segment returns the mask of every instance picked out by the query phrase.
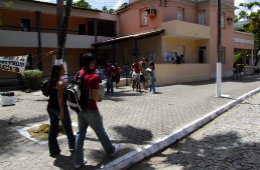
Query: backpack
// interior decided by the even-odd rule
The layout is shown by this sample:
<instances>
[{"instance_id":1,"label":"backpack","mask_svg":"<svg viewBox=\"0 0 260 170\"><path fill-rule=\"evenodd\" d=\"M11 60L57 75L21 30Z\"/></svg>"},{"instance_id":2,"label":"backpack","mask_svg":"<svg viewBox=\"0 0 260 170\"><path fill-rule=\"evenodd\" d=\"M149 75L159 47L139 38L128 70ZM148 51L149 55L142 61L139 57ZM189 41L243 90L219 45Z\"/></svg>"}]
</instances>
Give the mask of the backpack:
<instances>
[{"instance_id":1,"label":"backpack","mask_svg":"<svg viewBox=\"0 0 260 170\"><path fill-rule=\"evenodd\" d=\"M49 96L48 92L46 90L48 82L48 80L42 80L41 83L40 87L43 95L47 97Z\"/></svg>"},{"instance_id":2,"label":"backpack","mask_svg":"<svg viewBox=\"0 0 260 170\"><path fill-rule=\"evenodd\" d=\"M176 63L178 64L182 63L180 62L180 58L177 54L176 61Z\"/></svg>"},{"instance_id":3,"label":"backpack","mask_svg":"<svg viewBox=\"0 0 260 170\"><path fill-rule=\"evenodd\" d=\"M87 98L84 93L83 83L83 79L88 72L92 72L90 71L85 71L80 77L79 75L79 71L76 75L76 79L72 81L72 84L68 86L67 85L66 91L66 95L68 102L69 105L71 109L78 113L82 111L84 108L84 107L88 100L88 96Z\"/></svg>"}]
</instances>

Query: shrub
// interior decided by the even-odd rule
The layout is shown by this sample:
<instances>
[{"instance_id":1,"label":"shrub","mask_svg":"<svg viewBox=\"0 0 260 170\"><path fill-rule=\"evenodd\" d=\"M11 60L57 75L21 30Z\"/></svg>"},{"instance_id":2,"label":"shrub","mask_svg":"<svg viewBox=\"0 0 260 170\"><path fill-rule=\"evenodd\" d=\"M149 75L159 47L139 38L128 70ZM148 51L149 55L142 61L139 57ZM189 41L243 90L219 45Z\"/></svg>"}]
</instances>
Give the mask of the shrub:
<instances>
[{"instance_id":1,"label":"shrub","mask_svg":"<svg viewBox=\"0 0 260 170\"><path fill-rule=\"evenodd\" d=\"M41 82L43 74L43 72L39 70L26 70L24 73L23 77L22 79L25 87L28 88L32 89L34 90L39 89Z\"/></svg>"},{"instance_id":2,"label":"shrub","mask_svg":"<svg viewBox=\"0 0 260 170\"><path fill-rule=\"evenodd\" d=\"M24 86L23 77L21 74L17 73L18 84L21 86Z\"/></svg>"}]
</instances>

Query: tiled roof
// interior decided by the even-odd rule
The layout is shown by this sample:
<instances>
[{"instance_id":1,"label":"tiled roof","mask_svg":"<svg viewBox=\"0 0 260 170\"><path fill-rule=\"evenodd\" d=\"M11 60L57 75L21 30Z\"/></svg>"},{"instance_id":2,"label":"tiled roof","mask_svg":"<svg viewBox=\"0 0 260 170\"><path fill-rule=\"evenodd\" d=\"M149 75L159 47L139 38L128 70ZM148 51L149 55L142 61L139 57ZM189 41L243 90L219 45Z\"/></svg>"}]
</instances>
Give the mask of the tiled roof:
<instances>
[{"instance_id":1,"label":"tiled roof","mask_svg":"<svg viewBox=\"0 0 260 170\"><path fill-rule=\"evenodd\" d=\"M159 35L165 31L164 29L161 29L157 30L146 32L134 34L127 35L115 38L110 39L108 40L97 42L92 44L92 46L96 46L97 47L106 45L110 44L117 43L130 40L135 39L139 40L142 39L148 38Z\"/></svg>"}]
</instances>

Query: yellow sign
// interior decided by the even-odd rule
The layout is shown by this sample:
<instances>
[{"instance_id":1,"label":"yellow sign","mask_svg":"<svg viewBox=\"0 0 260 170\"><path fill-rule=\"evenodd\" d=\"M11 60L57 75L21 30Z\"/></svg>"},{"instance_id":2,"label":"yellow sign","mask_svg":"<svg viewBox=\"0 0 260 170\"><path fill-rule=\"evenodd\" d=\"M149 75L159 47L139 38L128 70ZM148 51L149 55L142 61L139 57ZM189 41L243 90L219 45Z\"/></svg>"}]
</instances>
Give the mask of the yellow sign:
<instances>
[{"instance_id":1,"label":"yellow sign","mask_svg":"<svg viewBox=\"0 0 260 170\"><path fill-rule=\"evenodd\" d=\"M24 55L22 56L11 56L13 57L0 56L0 70L12 72L22 74L24 73L25 69L27 63L28 55Z\"/></svg>"}]
</instances>

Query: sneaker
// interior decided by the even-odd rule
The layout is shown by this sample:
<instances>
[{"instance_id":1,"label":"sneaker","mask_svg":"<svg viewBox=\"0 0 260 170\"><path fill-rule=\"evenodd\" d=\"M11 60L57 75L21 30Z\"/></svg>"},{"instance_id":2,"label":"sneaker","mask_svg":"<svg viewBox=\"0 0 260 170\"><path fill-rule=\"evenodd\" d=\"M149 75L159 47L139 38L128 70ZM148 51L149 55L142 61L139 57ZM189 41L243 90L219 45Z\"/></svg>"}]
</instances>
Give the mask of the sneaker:
<instances>
[{"instance_id":1,"label":"sneaker","mask_svg":"<svg viewBox=\"0 0 260 170\"><path fill-rule=\"evenodd\" d=\"M106 92L105 95L110 95L110 93Z\"/></svg>"},{"instance_id":2,"label":"sneaker","mask_svg":"<svg viewBox=\"0 0 260 170\"><path fill-rule=\"evenodd\" d=\"M87 163L87 159L85 158L84 157L83 163L80 165L74 165L74 168L78 169L79 168L83 165Z\"/></svg>"},{"instance_id":3,"label":"sneaker","mask_svg":"<svg viewBox=\"0 0 260 170\"><path fill-rule=\"evenodd\" d=\"M114 156L119 150L121 146L120 144L119 144L115 146L115 152L112 154L108 156Z\"/></svg>"}]
</instances>

